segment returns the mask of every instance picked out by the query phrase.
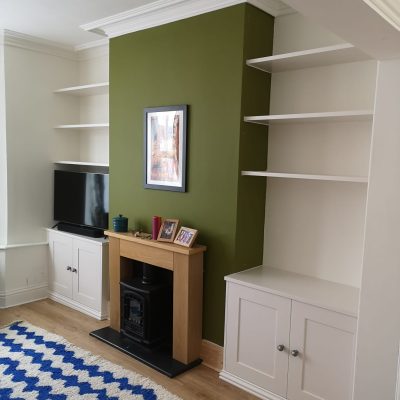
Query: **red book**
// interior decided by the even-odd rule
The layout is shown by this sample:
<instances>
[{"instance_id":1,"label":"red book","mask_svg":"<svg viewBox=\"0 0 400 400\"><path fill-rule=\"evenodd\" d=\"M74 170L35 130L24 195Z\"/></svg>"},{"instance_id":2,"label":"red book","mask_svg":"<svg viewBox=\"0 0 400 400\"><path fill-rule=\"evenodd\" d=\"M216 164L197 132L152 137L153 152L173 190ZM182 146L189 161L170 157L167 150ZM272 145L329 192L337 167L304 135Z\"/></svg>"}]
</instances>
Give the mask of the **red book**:
<instances>
[{"instance_id":1,"label":"red book","mask_svg":"<svg viewBox=\"0 0 400 400\"><path fill-rule=\"evenodd\" d=\"M152 238L153 240L157 240L158 235L161 225L161 217L157 216L153 216L152 219Z\"/></svg>"}]
</instances>

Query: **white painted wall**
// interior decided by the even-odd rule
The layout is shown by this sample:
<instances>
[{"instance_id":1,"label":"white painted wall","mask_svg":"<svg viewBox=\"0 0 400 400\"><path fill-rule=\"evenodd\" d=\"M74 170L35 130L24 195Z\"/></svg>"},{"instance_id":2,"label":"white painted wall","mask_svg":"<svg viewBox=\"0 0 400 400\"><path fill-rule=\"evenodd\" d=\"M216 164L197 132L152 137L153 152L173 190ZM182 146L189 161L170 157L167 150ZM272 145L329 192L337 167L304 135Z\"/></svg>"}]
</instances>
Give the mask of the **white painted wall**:
<instances>
[{"instance_id":1,"label":"white painted wall","mask_svg":"<svg viewBox=\"0 0 400 400\"><path fill-rule=\"evenodd\" d=\"M74 114L78 115L79 107L72 103L60 107L59 99L52 91L77 81L78 71L75 54L36 44L32 39L15 39L11 32L6 32L0 53L4 58L4 73L0 85L0 105L5 118L1 118L0 127L0 161L1 167L0 199L6 199L5 215L0 214L1 231L0 270L0 307L5 307L42 298L47 296L47 249L45 228L53 224L53 160L70 153L79 153L79 140L74 141L64 133L55 130L54 126ZM8 229L4 232L4 221L8 222ZM7 124L4 130L4 120Z\"/></svg>"},{"instance_id":2,"label":"white painted wall","mask_svg":"<svg viewBox=\"0 0 400 400\"><path fill-rule=\"evenodd\" d=\"M6 114L5 91L5 81L4 58L4 37L3 33L0 33L0 247L6 245L7 241L7 164L6 141Z\"/></svg>"},{"instance_id":3,"label":"white painted wall","mask_svg":"<svg viewBox=\"0 0 400 400\"><path fill-rule=\"evenodd\" d=\"M5 289L5 275L6 271L5 264L5 257L6 253L4 250L0 250L0 293L4 293Z\"/></svg>"},{"instance_id":4,"label":"white painted wall","mask_svg":"<svg viewBox=\"0 0 400 400\"><path fill-rule=\"evenodd\" d=\"M107 45L91 49L84 50L79 52L79 80L81 84L85 84L105 82L109 82L109 53ZM109 130L104 128L88 131L82 131L80 137L80 159L92 162L109 163ZM82 96L80 99L80 123L104 123L109 122L109 94L104 95L88 96Z\"/></svg>"},{"instance_id":5,"label":"white painted wall","mask_svg":"<svg viewBox=\"0 0 400 400\"><path fill-rule=\"evenodd\" d=\"M293 13L275 18L274 33L273 54L279 54L296 51L344 43L344 41L336 35L325 29L309 19L297 13Z\"/></svg>"},{"instance_id":6,"label":"white painted wall","mask_svg":"<svg viewBox=\"0 0 400 400\"><path fill-rule=\"evenodd\" d=\"M8 231L8 244L33 243L46 241L46 233L44 229L52 224L53 219L52 214L53 210L52 193L53 150L60 147L58 132L54 130L55 120L60 114L67 115L71 111L67 106L59 110L55 101L53 91L77 74L76 61L14 46L5 45L5 54L7 131L8 215L9 226ZM62 139L63 152L67 147Z\"/></svg>"},{"instance_id":7,"label":"white painted wall","mask_svg":"<svg viewBox=\"0 0 400 400\"><path fill-rule=\"evenodd\" d=\"M0 284L0 308L3 308L34 301L47 297L48 288L47 269L47 258L48 250L47 245L36 245L34 246L11 247L4 251L4 265L3 276L4 284L2 288ZM1 254L0 257L0 280L2 275L1 270Z\"/></svg>"},{"instance_id":8,"label":"white painted wall","mask_svg":"<svg viewBox=\"0 0 400 400\"><path fill-rule=\"evenodd\" d=\"M350 285L360 287L361 280L366 194L367 186L362 184L268 179L264 245L264 264L278 268ZM269 127L268 166L269 171L335 175L368 176L372 123L359 121L340 123L309 123ZM376 69L376 61L366 61L277 73L272 75L270 113L274 114L373 109ZM341 39L298 14L293 14L275 18L274 54L342 43Z\"/></svg>"},{"instance_id":9,"label":"white painted wall","mask_svg":"<svg viewBox=\"0 0 400 400\"><path fill-rule=\"evenodd\" d=\"M400 97L400 59L379 63L373 134L373 147L372 151L366 222L364 262L359 314L354 400L395 399L400 333L400 314L398 309L400 302L400 256L399 237L400 215L400 115L399 111Z\"/></svg>"}]
</instances>

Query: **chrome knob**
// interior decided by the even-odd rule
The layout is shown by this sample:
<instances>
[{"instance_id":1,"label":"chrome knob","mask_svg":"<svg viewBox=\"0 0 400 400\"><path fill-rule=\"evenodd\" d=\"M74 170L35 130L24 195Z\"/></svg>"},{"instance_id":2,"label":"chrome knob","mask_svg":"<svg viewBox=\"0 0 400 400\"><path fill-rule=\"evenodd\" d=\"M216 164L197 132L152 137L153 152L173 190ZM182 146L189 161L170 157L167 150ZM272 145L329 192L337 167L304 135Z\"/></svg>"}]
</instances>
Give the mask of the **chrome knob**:
<instances>
[{"instance_id":1,"label":"chrome knob","mask_svg":"<svg viewBox=\"0 0 400 400\"><path fill-rule=\"evenodd\" d=\"M71 271L71 267L69 266L68 265L66 269L68 270L66 271Z\"/></svg>"},{"instance_id":2,"label":"chrome knob","mask_svg":"<svg viewBox=\"0 0 400 400\"><path fill-rule=\"evenodd\" d=\"M284 350L285 346L281 344L277 346L277 350L281 352Z\"/></svg>"},{"instance_id":3,"label":"chrome knob","mask_svg":"<svg viewBox=\"0 0 400 400\"><path fill-rule=\"evenodd\" d=\"M297 357L299 355L299 351L297 350L293 350L292 349L291 354L293 357Z\"/></svg>"},{"instance_id":4,"label":"chrome knob","mask_svg":"<svg viewBox=\"0 0 400 400\"><path fill-rule=\"evenodd\" d=\"M77 269L76 268L72 268L72 272L75 273L77 273Z\"/></svg>"}]
</instances>

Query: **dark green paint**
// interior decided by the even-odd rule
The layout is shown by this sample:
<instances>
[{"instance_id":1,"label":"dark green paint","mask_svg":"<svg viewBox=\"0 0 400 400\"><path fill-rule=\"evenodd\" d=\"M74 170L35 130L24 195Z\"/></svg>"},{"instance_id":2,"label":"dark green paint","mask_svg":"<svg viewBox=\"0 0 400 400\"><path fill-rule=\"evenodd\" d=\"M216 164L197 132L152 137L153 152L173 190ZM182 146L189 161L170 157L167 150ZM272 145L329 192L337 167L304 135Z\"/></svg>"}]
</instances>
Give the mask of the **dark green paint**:
<instances>
[{"instance_id":1,"label":"dark green paint","mask_svg":"<svg viewBox=\"0 0 400 400\"><path fill-rule=\"evenodd\" d=\"M261 263L264 219L265 191L265 180L240 177L240 171L244 165L251 168L266 167L266 129L248 127L242 123L244 113L255 114L261 108L265 113L268 109L269 77L245 66L245 58L267 55L271 52L273 18L251 6L243 4L112 39L110 49L110 193L111 217L120 213L129 217L129 226L150 231L152 215L181 219L181 224L200 230L198 242L208 246L205 256L204 294L204 338L222 345L223 335L225 288L223 277L232 272ZM181 193L143 189L143 108L166 105L188 104L187 193Z\"/></svg>"}]
</instances>

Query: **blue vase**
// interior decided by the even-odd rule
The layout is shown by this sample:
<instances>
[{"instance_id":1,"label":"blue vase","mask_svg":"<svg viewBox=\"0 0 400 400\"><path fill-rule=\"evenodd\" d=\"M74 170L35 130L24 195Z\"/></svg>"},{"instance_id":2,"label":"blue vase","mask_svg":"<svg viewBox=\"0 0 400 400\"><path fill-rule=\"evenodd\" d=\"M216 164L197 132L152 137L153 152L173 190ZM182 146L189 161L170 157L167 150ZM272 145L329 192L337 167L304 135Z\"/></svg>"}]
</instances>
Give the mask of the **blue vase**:
<instances>
[{"instance_id":1,"label":"blue vase","mask_svg":"<svg viewBox=\"0 0 400 400\"><path fill-rule=\"evenodd\" d=\"M119 216L115 217L114 216L112 220L113 228L114 232L127 232L128 230L128 218L123 216L120 214Z\"/></svg>"}]
</instances>

